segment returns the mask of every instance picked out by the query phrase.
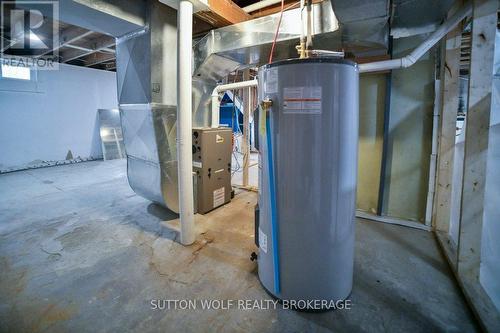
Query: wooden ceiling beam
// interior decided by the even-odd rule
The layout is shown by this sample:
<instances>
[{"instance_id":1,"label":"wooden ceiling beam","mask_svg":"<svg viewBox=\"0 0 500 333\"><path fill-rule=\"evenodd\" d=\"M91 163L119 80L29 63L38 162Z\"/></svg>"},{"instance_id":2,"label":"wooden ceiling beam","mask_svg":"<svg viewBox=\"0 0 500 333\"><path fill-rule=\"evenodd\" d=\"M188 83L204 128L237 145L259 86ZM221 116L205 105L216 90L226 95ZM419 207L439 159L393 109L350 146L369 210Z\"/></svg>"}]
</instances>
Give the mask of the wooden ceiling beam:
<instances>
[{"instance_id":1,"label":"wooden ceiling beam","mask_svg":"<svg viewBox=\"0 0 500 333\"><path fill-rule=\"evenodd\" d=\"M210 24L216 27L220 27L233 24L239 23L248 20L252 18L249 14L244 11L237 5L233 1L229 0L209 0L208 5L210 9L209 11L200 11L195 15Z\"/></svg>"},{"instance_id":2,"label":"wooden ceiling beam","mask_svg":"<svg viewBox=\"0 0 500 333\"><path fill-rule=\"evenodd\" d=\"M253 19L274 14L280 12L281 8L281 3L277 3L253 12L251 13L252 19ZM300 6L300 1L296 0L285 0L284 3L284 7L285 11L297 8ZM313 4L319 3L323 1L324 0L313 0Z\"/></svg>"},{"instance_id":3,"label":"wooden ceiling beam","mask_svg":"<svg viewBox=\"0 0 500 333\"><path fill-rule=\"evenodd\" d=\"M241 8L232 1L230 0L209 0L208 3L211 10L216 14L222 17L226 20L231 24L235 24L251 19L251 16L247 13Z\"/></svg>"},{"instance_id":4,"label":"wooden ceiling beam","mask_svg":"<svg viewBox=\"0 0 500 333\"><path fill-rule=\"evenodd\" d=\"M276 3L278 4L271 5L267 7L265 7L253 12L251 12L252 19L274 14L280 12L281 8L281 3ZM284 8L286 9L291 6L292 7L288 9L298 8L300 4L300 1L296 0L285 0L284 3ZM293 4L297 4L294 7Z\"/></svg>"}]
</instances>

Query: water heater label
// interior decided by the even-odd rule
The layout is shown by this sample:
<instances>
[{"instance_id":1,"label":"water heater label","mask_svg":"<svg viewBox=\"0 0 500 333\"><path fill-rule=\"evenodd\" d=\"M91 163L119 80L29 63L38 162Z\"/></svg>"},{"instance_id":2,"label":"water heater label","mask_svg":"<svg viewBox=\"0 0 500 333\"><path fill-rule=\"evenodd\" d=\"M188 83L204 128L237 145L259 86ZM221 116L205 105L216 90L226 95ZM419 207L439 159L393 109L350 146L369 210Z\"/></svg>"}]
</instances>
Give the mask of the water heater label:
<instances>
[{"instance_id":1,"label":"water heater label","mask_svg":"<svg viewBox=\"0 0 500 333\"><path fill-rule=\"evenodd\" d=\"M213 191L213 208L215 208L223 204L224 204L225 198L225 188L223 187Z\"/></svg>"},{"instance_id":2,"label":"water heater label","mask_svg":"<svg viewBox=\"0 0 500 333\"><path fill-rule=\"evenodd\" d=\"M259 231L259 248L266 253L267 253L267 236L259 227L258 233Z\"/></svg>"},{"instance_id":3,"label":"water heater label","mask_svg":"<svg viewBox=\"0 0 500 333\"><path fill-rule=\"evenodd\" d=\"M294 113L317 114L321 114L322 87L318 86L314 86L310 87L285 87L283 90L283 105L284 113Z\"/></svg>"}]
</instances>

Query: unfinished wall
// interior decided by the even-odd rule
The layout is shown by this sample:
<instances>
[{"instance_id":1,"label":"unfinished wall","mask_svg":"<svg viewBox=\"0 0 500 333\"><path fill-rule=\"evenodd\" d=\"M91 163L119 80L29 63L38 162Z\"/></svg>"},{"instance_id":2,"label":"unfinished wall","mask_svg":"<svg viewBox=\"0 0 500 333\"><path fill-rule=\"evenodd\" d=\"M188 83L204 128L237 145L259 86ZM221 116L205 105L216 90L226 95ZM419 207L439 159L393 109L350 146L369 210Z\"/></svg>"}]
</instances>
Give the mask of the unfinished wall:
<instances>
[{"instance_id":1,"label":"unfinished wall","mask_svg":"<svg viewBox=\"0 0 500 333\"><path fill-rule=\"evenodd\" d=\"M74 158L79 156L83 158L98 158L102 157L97 118L97 108L117 108L117 98L116 77L115 73L75 66L61 64L58 71L32 71L32 81L26 81L0 78L0 170L6 170L36 164L42 161L58 161L66 159L69 151Z\"/></svg>"},{"instance_id":2,"label":"unfinished wall","mask_svg":"<svg viewBox=\"0 0 500 333\"><path fill-rule=\"evenodd\" d=\"M357 200L357 209L372 213L376 213L378 201L383 135L383 119L385 103L386 89L386 74L365 74L360 76L359 133L359 146Z\"/></svg>"},{"instance_id":3,"label":"unfinished wall","mask_svg":"<svg viewBox=\"0 0 500 333\"><path fill-rule=\"evenodd\" d=\"M391 106L389 132L387 170L385 183L383 215L412 220L423 221L425 217L425 208L428 185L429 162L431 151L432 123L432 117L434 102L434 76L435 68L433 48L424 57L410 68L392 71ZM394 57L404 56L421 43L425 36L417 36L394 40Z\"/></svg>"}]
</instances>

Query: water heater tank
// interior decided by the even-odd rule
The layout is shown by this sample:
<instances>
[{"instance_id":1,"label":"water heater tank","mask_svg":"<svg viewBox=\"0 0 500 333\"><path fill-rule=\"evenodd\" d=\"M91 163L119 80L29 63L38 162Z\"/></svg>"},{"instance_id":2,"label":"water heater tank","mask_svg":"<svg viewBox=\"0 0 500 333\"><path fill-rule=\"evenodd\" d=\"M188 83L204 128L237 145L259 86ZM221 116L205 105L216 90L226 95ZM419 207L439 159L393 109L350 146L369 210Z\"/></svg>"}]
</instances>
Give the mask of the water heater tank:
<instances>
[{"instance_id":1,"label":"water heater tank","mask_svg":"<svg viewBox=\"0 0 500 333\"><path fill-rule=\"evenodd\" d=\"M259 68L259 101L265 101L259 115L259 153L260 157L258 239L259 246L258 269L259 278L266 290L276 297L285 300L320 300L329 304L347 298L351 292L353 277L355 201L356 195L358 137L358 102L359 76L357 64L343 59L330 58L286 59Z\"/></svg>"}]
</instances>

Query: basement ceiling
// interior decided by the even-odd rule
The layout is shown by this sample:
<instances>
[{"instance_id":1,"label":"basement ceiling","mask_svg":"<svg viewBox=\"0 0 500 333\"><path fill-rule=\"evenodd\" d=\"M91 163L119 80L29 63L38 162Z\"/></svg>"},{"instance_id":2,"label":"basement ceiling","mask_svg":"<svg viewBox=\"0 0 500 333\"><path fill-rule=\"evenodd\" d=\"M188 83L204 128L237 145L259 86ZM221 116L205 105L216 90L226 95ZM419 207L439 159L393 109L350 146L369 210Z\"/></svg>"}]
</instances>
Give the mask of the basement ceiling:
<instances>
[{"instance_id":1,"label":"basement ceiling","mask_svg":"<svg viewBox=\"0 0 500 333\"><path fill-rule=\"evenodd\" d=\"M49 17L42 18L48 27L55 23L59 28L59 45L55 48L58 54L59 63L64 63L98 69L111 70L115 70L115 38L79 27L71 25L58 21L55 22ZM9 30L2 31L2 37L6 46L2 53L6 55L16 55L15 46L19 41L13 36ZM48 31L37 31L36 35L40 40L48 45L53 45L54 43L51 39L52 34ZM47 53L47 49L33 50L30 51L30 55L43 57Z\"/></svg>"},{"instance_id":2,"label":"basement ceiling","mask_svg":"<svg viewBox=\"0 0 500 333\"><path fill-rule=\"evenodd\" d=\"M433 31L444 19L455 0L395 0L391 1L387 0L333 0L333 7L343 30L343 43L368 56L380 54L385 49L380 49L380 45L386 44L390 28L390 34L395 38L404 37ZM59 22L60 39L58 49L60 62L75 65L106 70L115 70L115 39L104 34L61 22ZM210 11L196 13L193 22L193 33L195 37L204 35L212 29L278 12L280 8L280 3L275 4L251 13L244 12L242 8L257 2L257 0L211 0L219 8L214 8ZM5 44L15 43L15 39L11 35L7 28L1 36ZM298 5L298 1L292 0L285 0L286 7L292 9ZM12 54L12 50L5 48L2 53ZM41 38L49 39L50 32ZM50 17L44 17L44 21L51 21ZM322 0L314 0L315 3Z\"/></svg>"}]
</instances>

